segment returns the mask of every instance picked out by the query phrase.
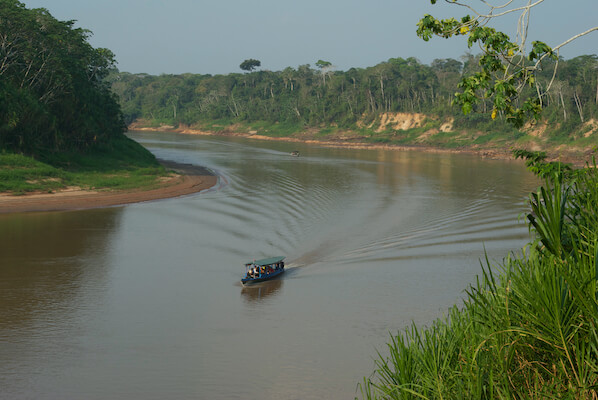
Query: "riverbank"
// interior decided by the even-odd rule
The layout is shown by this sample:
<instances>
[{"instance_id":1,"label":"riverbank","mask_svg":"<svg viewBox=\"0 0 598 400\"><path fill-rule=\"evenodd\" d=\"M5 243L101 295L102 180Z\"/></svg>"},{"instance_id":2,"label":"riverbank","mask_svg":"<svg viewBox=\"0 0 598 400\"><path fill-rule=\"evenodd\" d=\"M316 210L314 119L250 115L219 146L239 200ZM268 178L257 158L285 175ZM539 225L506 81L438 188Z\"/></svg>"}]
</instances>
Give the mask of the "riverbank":
<instances>
[{"instance_id":1,"label":"riverbank","mask_svg":"<svg viewBox=\"0 0 598 400\"><path fill-rule=\"evenodd\" d=\"M270 136L259 134L257 130L248 130L241 126L233 125L214 131L181 125L177 127L169 125L163 125L156 127L148 127L141 121L137 121L128 126L130 131L172 132L193 135L239 137L257 140L279 141L293 143L302 143L335 148L370 149L405 151L419 151L433 153L455 153L476 155L482 158L505 159L513 159L512 150L516 148L524 148L531 151L543 151L547 153L547 161L560 161L582 167L594 152L590 147L579 148L572 146L540 146L536 143L526 145L506 144L502 147L496 144L488 144L484 145L474 144L455 147L443 147L426 144L400 144L367 142L366 138L354 132L348 131L332 135L321 136L318 131L312 129L296 133L291 136Z\"/></svg>"},{"instance_id":2,"label":"riverbank","mask_svg":"<svg viewBox=\"0 0 598 400\"><path fill-rule=\"evenodd\" d=\"M149 189L137 189L102 191L84 190L80 188L69 188L48 193L34 193L15 196L14 194L0 193L0 213L36 212L47 211L63 211L89 209L124 205L133 203L157 200L182 196L200 192L216 185L219 178L206 168L187 164L180 164L170 161L160 160L161 164L166 168L175 172L161 178L160 186Z\"/></svg>"}]
</instances>

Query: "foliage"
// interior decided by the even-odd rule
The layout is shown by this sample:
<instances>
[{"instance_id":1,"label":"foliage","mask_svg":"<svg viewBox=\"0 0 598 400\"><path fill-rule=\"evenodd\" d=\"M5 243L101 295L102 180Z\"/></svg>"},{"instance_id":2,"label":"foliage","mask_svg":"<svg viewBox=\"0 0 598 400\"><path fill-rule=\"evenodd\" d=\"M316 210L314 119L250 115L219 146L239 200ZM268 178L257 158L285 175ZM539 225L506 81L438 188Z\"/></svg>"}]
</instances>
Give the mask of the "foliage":
<instances>
[{"instance_id":1,"label":"foliage","mask_svg":"<svg viewBox=\"0 0 598 400\"><path fill-rule=\"evenodd\" d=\"M464 75L458 85L461 91L455 94L455 101L462 109L463 113L468 114L481 99L492 99L493 108L490 116L493 120L501 113L516 127L521 127L529 120L537 121L554 80L555 71L552 78L546 86L540 85L536 75L553 60L558 61L558 49L576 38L597 30L598 27L592 28L552 48L542 41L532 41L531 48L527 54L525 48L530 13L532 8L537 6L544 1L528 2L520 7L514 5L513 0L494 6L491 1L482 3L490 9L487 13L478 12L465 1L447 0L447 2L465 7L471 11L472 15L468 14L458 20L453 18L439 20L427 13L418 23L417 35L427 42L434 36L445 38L456 36L466 36L469 49L477 44L483 52L478 62L479 70ZM521 13L518 24L517 40L512 40L508 35L487 25L493 20L514 13ZM434 5L437 0L430 0ZM533 90L525 90L527 86Z\"/></svg>"},{"instance_id":2,"label":"foliage","mask_svg":"<svg viewBox=\"0 0 598 400\"><path fill-rule=\"evenodd\" d=\"M126 129L118 103L105 79L114 66L114 56L108 49L94 49L88 42L90 31L74 27L74 21L58 21L45 9L28 9L17 0L0 0L0 148L32 154L37 154L48 151L77 150L87 149L99 143L105 143L121 135Z\"/></svg>"},{"instance_id":3,"label":"foliage","mask_svg":"<svg viewBox=\"0 0 598 400\"><path fill-rule=\"evenodd\" d=\"M251 72L252 71L258 67L261 66L261 62L259 60L253 59L248 59L243 61L240 65L240 69Z\"/></svg>"},{"instance_id":4,"label":"foliage","mask_svg":"<svg viewBox=\"0 0 598 400\"><path fill-rule=\"evenodd\" d=\"M407 399L473 398L496 399L514 398L523 399L558 398L590 399L597 397L598 371L598 315L597 284L598 220L596 207L598 203L598 178L596 165L580 170L564 169L556 170L544 163L544 154L523 154L537 171L542 171L546 181L539 191L530 196L531 211L528 216L535 239L521 256L510 256L499 265L490 265L487 259L480 279L466 291L467 296L462 307L452 307L445 318L437 320L428 328L411 327L403 333L391 337L388 356L379 355L376 371L361 384L362 398Z\"/></svg>"},{"instance_id":5,"label":"foliage","mask_svg":"<svg viewBox=\"0 0 598 400\"><path fill-rule=\"evenodd\" d=\"M558 161L546 162L547 154L544 152L538 152L519 149L516 149L512 151L516 159L524 159L526 165L531 172L543 179L549 178L556 174L561 175L569 176L573 170L570 165Z\"/></svg>"},{"instance_id":6,"label":"foliage","mask_svg":"<svg viewBox=\"0 0 598 400\"><path fill-rule=\"evenodd\" d=\"M332 66L332 63L328 61L325 61L320 59L315 63L318 68L321 69L326 68Z\"/></svg>"}]
</instances>

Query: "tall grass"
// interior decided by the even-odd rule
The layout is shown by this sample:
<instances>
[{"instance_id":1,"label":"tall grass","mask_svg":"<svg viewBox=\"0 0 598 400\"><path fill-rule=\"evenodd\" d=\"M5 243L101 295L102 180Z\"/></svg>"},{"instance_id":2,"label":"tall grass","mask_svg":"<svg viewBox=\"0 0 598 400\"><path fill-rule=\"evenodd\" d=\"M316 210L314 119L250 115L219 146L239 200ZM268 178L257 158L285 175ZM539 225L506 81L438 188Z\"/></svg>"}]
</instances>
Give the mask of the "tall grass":
<instances>
[{"instance_id":1,"label":"tall grass","mask_svg":"<svg viewBox=\"0 0 598 400\"><path fill-rule=\"evenodd\" d=\"M598 307L597 294L598 262L598 175L594 166L575 171L547 167L543 186L530 196L531 211L528 220L533 239L520 256L509 256L499 265L491 265L486 259L477 282L468 288L464 305L452 307L444 318L436 320L429 327L421 328L414 325L390 339L387 356L379 353L375 371L360 384L362 398L375 399L598 399ZM533 164L541 172L543 160Z\"/></svg>"}]
</instances>

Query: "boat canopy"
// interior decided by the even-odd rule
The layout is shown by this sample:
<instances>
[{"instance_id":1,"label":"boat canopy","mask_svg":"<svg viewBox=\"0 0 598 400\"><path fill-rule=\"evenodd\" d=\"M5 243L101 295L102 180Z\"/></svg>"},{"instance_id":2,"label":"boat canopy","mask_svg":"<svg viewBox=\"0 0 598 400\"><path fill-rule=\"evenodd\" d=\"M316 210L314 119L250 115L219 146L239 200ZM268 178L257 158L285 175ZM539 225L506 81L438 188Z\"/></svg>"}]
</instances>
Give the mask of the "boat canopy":
<instances>
[{"instance_id":1,"label":"boat canopy","mask_svg":"<svg viewBox=\"0 0 598 400\"><path fill-rule=\"evenodd\" d=\"M247 265L252 265L252 264L260 266L264 266L278 263L285 259L285 257L283 256L279 256L277 257L273 257L257 260L254 261L246 264Z\"/></svg>"}]
</instances>

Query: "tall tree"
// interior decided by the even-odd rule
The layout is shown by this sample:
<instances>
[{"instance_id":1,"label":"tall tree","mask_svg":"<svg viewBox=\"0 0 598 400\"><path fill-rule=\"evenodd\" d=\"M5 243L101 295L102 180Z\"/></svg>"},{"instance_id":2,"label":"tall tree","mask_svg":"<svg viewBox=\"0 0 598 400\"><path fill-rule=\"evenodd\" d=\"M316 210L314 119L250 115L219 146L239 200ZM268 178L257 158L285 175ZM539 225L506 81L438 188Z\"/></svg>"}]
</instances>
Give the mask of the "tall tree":
<instances>
[{"instance_id":1,"label":"tall tree","mask_svg":"<svg viewBox=\"0 0 598 400\"><path fill-rule=\"evenodd\" d=\"M261 62L259 60L253 59L248 59L243 61L240 65L240 69L250 72L257 68L261 66Z\"/></svg>"},{"instance_id":2,"label":"tall tree","mask_svg":"<svg viewBox=\"0 0 598 400\"><path fill-rule=\"evenodd\" d=\"M334 68L334 67L331 62L322 60L321 59L316 62L316 66L320 69L321 76L322 76L323 83L325 86L326 81L326 77L331 74Z\"/></svg>"}]
</instances>

